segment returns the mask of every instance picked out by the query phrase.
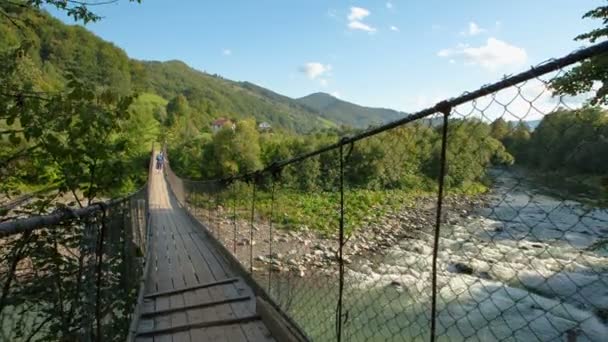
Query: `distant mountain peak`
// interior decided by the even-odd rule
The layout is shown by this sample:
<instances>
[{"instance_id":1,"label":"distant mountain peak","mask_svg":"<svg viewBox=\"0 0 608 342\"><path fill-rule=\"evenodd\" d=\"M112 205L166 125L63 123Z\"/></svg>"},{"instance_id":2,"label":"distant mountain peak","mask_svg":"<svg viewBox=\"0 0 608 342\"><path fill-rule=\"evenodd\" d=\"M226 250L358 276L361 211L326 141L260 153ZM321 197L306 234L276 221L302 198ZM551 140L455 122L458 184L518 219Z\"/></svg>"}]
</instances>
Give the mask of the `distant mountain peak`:
<instances>
[{"instance_id":1,"label":"distant mountain peak","mask_svg":"<svg viewBox=\"0 0 608 342\"><path fill-rule=\"evenodd\" d=\"M348 102L335 97L330 94L322 92L316 92L298 99L298 102L311 109L318 112L320 116L337 123L350 126L357 128L364 128L370 125L386 123L403 117L408 114L391 109L367 107Z\"/></svg>"}]
</instances>

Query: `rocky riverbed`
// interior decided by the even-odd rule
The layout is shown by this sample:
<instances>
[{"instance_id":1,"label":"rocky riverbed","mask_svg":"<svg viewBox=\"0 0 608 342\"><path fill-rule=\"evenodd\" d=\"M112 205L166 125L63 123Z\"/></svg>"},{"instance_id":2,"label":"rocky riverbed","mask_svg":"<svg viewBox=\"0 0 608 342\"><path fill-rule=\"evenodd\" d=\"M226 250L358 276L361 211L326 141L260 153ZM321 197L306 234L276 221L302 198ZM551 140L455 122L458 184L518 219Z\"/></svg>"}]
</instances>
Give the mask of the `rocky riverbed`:
<instances>
[{"instance_id":1,"label":"rocky riverbed","mask_svg":"<svg viewBox=\"0 0 608 342\"><path fill-rule=\"evenodd\" d=\"M553 197L531 184L508 173L503 173L495 177L494 189L474 212L461 220L448 221L442 229L438 257L438 317L440 335L453 340L470 339L484 341L506 340L527 341L605 341L608 334L608 251L606 247L608 236L608 209L590 207L579 202ZM395 317L386 317L391 330L403 329L413 336L425 335L424 327L428 327L427 314L430 295L432 236L423 232L411 238L405 239L388 250L380 260L362 260L348 269L347 276L355 294L377 293L375 303L367 303L373 308L383 307L382 312L398 312ZM359 316L365 317L370 308L360 307Z\"/></svg>"},{"instance_id":2,"label":"rocky riverbed","mask_svg":"<svg viewBox=\"0 0 608 342\"><path fill-rule=\"evenodd\" d=\"M472 339L482 341L506 340L527 341L541 340L604 341L608 333L608 210L557 197L505 171L495 176L495 186L489 194L477 197L446 197L438 254L438 334L449 340ZM365 222L345 243L345 290L351 328L346 330L349 339L405 336L412 340L424 340L428 337L433 236L436 211L436 198L422 197L413 205ZM278 275L273 279L287 279L285 287L297 288L289 301L292 315L317 311L319 319L295 317L302 320L310 319L309 328L320 341L331 335L331 326L320 328L322 320L331 321L335 304L338 236L324 236L303 227L295 231L274 230L271 237L269 226L259 222L254 224L253 237L247 221L237 222L236 239L232 222L226 218L216 218L215 230L220 239L248 267L252 258L254 271L260 280L270 271Z\"/></svg>"},{"instance_id":3,"label":"rocky riverbed","mask_svg":"<svg viewBox=\"0 0 608 342\"><path fill-rule=\"evenodd\" d=\"M269 223L255 222L252 229L247 221L240 220L236 222L236 236L234 223L220 209L218 215L211 218L213 235L219 238L226 247L233 252L245 266L249 268L249 258L253 257L253 272L293 272L301 277L317 272L332 273L337 272L338 248L338 234L326 235L312 230L305 226L301 226L296 230L287 230L274 227L271 233ZM423 232L430 232L435 228L436 206L436 197L420 197L414 205L385 215L380 218L370 218L347 238L343 252L345 264L350 264L357 259L377 259L403 240L416 237ZM446 197L445 204L447 222L456 223L468 218L475 208L483 204L484 197ZM327 220L335 220L338 226L337 218L333 217ZM203 216L201 220L209 220Z\"/></svg>"}]
</instances>

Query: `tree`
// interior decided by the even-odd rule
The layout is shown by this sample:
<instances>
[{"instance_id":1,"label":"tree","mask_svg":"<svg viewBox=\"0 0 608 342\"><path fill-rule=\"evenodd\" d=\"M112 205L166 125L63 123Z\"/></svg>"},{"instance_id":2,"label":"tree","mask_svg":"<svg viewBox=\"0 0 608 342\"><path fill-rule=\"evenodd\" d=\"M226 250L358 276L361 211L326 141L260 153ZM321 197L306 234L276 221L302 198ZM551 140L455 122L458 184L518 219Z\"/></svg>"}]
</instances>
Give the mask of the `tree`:
<instances>
[{"instance_id":1,"label":"tree","mask_svg":"<svg viewBox=\"0 0 608 342\"><path fill-rule=\"evenodd\" d=\"M524 122L520 121L511 128L509 128L509 133L504 137L502 141L508 152L514 156L517 163L523 164L527 162L529 145L529 141L531 137L530 127Z\"/></svg>"},{"instance_id":2,"label":"tree","mask_svg":"<svg viewBox=\"0 0 608 342\"><path fill-rule=\"evenodd\" d=\"M5 193L17 192L22 184L35 185L56 183L61 191L83 192L90 202L103 191L107 194L118 190L131 181L133 174L140 172L126 165L143 154L135 141L139 135L126 133L135 130L145 121L148 128L151 122L137 117L129 124L129 107L134 97L131 90L128 58L124 52L98 39L81 27L65 27L60 22L37 10L44 5L55 6L77 20L85 22L100 19L86 8L91 3L71 1L31 0L0 3L0 26L3 33L0 43L0 173L3 179L0 190Z\"/></svg>"},{"instance_id":3,"label":"tree","mask_svg":"<svg viewBox=\"0 0 608 342\"><path fill-rule=\"evenodd\" d=\"M166 118L165 125L169 127L173 126L176 121L177 117L185 117L189 116L190 112L190 107L188 101L185 96L180 94L175 97L168 102L166 109L166 113L167 117Z\"/></svg>"},{"instance_id":4,"label":"tree","mask_svg":"<svg viewBox=\"0 0 608 342\"><path fill-rule=\"evenodd\" d=\"M591 91L596 84L600 86L591 100L590 103L594 105L600 104L604 105L608 104L608 56L604 54L587 59L567 72L563 75L554 79L551 86L556 94L563 95L576 95ZM603 27L588 32L575 37L575 40L587 40L592 43L608 37L608 6L601 6L586 13L582 18L589 18L602 20Z\"/></svg>"},{"instance_id":5,"label":"tree","mask_svg":"<svg viewBox=\"0 0 608 342\"><path fill-rule=\"evenodd\" d=\"M490 130L490 135L494 138L500 141L503 141L505 137L509 134L510 128L509 130L509 125L501 116L491 123L490 127L491 131Z\"/></svg>"},{"instance_id":6,"label":"tree","mask_svg":"<svg viewBox=\"0 0 608 342\"><path fill-rule=\"evenodd\" d=\"M608 158L604 152L608 147L608 115L600 108L588 107L578 110L560 110L546 116L531 136L528 146L529 159L528 164L540 170L555 171L567 171L571 173L604 175L608 167Z\"/></svg>"},{"instance_id":7,"label":"tree","mask_svg":"<svg viewBox=\"0 0 608 342\"><path fill-rule=\"evenodd\" d=\"M254 120L242 120L237 123L234 129L228 125L223 128L214 135L212 141L204 148L203 155L203 174L209 176L209 178L219 178L256 171L262 167L259 137Z\"/></svg>"},{"instance_id":8,"label":"tree","mask_svg":"<svg viewBox=\"0 0 608 342\"><path fill-rule=\"evenodd\" d=\"M257 126L255 120L241 120L236 125L234 139L232 143L232 150L239 169L239 173L245 173L255 171L262 167L260 156L261 152L259 142L259 134L257 130Z\"/></svg>"},{"instance_id":9,"label":"tree","mask_svg":"<svg viewBox=\"0 0 608 342\"><path fill-rule=\"evenodd\" d=\"M447 186L454 187L461 187L473 182L483 180L487 169L492 165L511 165L514 159L505 149L502 143L490 136L490 126L481 121L472 119L470 120L454 120L449 123L447 142L446 161L447 170L445 180ZM424 168L426 175L432 179L436 179L440 169L441 143L441 135L437 133L435 140L432 154ZM439 133L442 127L437 127Z\"/></svg>"},{"instance_id":10,"label":"tree","mask_svg":"<svg viewBox=\"0 0 608 342\"><path fill-rule=\"evenodd\" d=\"M103 18L91 11L89 7L99 5L99 3L84 1L53 0L52 0L27 0L23 1L6 2L7 4L12 6L39 9L45 5L54 7L64 12L76 21L81 21L85 23L92 22L97 22ZM0 8L0 15L7 17L12 21L16 20L8 13L4 9ZM103 4L107 4L119 1L117 0L111 0ZM140 3L142 0L129 0L129 2L135 2Z\"/></svg>"}]
</instances>

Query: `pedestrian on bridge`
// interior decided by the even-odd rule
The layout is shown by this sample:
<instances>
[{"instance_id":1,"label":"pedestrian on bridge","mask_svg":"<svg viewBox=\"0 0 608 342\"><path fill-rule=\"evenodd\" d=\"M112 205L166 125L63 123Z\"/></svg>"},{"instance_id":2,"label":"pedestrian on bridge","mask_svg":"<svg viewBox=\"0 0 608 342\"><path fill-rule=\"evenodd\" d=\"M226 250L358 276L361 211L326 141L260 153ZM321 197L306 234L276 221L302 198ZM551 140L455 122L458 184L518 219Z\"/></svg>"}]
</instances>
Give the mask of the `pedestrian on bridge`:
<instances>
[{"instance_id":1,"label":"pedestrian on bridge","mask_svg":"<svg viewBox=\"0 0 608 342\"><path fill-rule=\"evenodd\" d=\"M156 155L156 169L159 174L162 170L163 165L164 161L163 151Z\"/></svg>"}]
</instances>

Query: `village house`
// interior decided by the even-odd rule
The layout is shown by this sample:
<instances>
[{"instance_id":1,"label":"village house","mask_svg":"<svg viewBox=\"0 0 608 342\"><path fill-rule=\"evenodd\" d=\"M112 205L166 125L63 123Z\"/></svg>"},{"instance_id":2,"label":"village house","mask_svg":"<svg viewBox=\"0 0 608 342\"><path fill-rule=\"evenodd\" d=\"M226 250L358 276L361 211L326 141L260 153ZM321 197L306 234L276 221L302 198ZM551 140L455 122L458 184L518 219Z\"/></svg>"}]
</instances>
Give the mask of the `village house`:
<instances>
[{"instance_id":1,"label":"village house","mask_svg":"<svg viewBox=\"0 0 608 342\"><path fill-rule=\"evenodd\" d=\"M258 127L259 131L263 132L270 131L272 129L271 125L267 122L263 122L258 125Z\"/></svg>"},{"instance_id":2,"label":"village house","mask_svg":"<svg viewBox=\"0 0 608 342\"><path fill-rule=\"evenodd\" d=\"M234 130L236 128L236 124L232 120L224 118L220 118L212 122L211 128L213 133L217 133L222 128L227 126Z\"/></svg>"}]
</instances>

